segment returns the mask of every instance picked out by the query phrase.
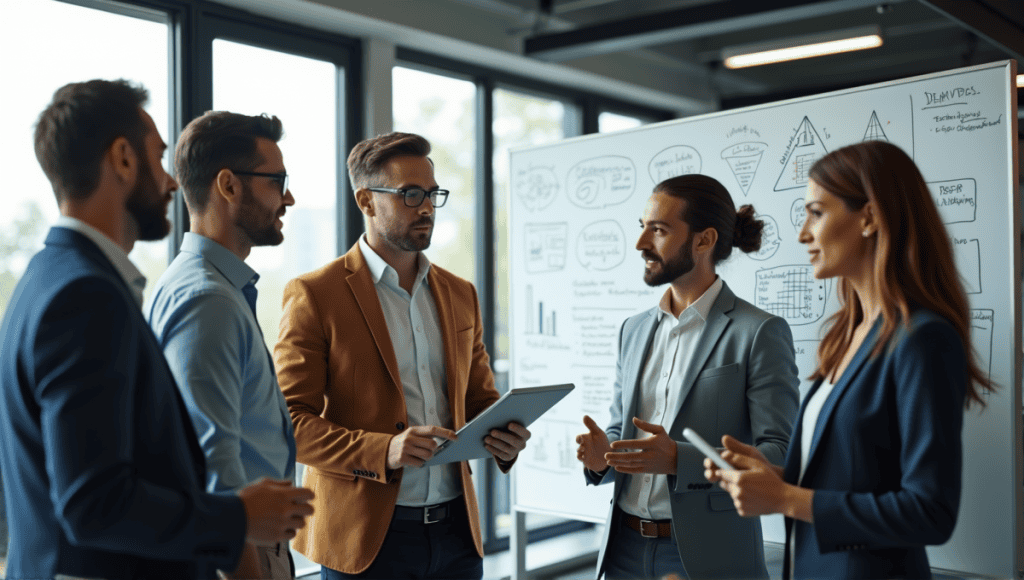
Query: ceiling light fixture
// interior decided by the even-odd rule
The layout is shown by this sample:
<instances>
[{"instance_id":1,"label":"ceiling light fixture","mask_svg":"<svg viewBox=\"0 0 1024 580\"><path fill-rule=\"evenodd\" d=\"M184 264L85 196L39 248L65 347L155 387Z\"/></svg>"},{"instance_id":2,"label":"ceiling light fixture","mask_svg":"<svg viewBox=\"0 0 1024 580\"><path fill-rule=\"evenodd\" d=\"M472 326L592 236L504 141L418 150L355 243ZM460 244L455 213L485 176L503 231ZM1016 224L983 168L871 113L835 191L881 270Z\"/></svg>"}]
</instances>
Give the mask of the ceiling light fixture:
<instances>
[{"instance_id":1,"label":"ceiling light fixture","mask_svg":"<svg viewBox=\"0 0 1024 580\"><path fill-rule=\"evenodd\" d=\"M735 69L827 55L879 47L884 43L878 26L870 26L836 31L828 33L787 39L766 43L729 47L722 50L722 57L726 68Z\"/></svg>"}]
</instances>

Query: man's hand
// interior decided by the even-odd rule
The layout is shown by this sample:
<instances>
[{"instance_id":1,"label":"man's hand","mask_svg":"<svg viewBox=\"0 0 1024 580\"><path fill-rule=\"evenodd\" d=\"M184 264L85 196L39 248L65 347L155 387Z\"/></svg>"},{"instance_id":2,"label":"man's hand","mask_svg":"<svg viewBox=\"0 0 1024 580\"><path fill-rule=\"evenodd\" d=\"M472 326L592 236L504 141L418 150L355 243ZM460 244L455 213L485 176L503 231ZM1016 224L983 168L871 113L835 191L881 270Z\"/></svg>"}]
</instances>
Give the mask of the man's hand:
<instances>
[{"instance_id":1,"label":"man's hand","mask_svg":"<svg viewBox=\"0 0 1024 580\"><path fill-rule=\"evenodd\" d=\"M484 438L485 449L491 453L495 458L506 463L515 459L524 448L531 435L530 431L518 423L510 422L507 426L507 431L496 429L492 429L489 436Z\"/></svg>"},{"instance_id":2,"label":"man's hand","mask_svg":"<svg viewBox=\"0 0 1024 580\"><path fill-rule=\"evenodd\" d=\"M578 444L577 459L583 462L584 466L591 471L600 473L609 466L604 456L612 450L606 434L588 414L583 417L583 424L588 428L588 432L576 436L576 443Z\"/></svg>"},{"instance_id":3,"label":"man's hand","mask_svg":"<svg viewBox=\"0 0 1024 580\"><path fill-rule=\"evenodd\" d=\"M457 437L454 431L438 426L411 426L391 439L388 451L387 468L392 470L407 466L420 467L432 457L438 447L434 437L438 437L455 441Z\"/></svg>"},{"instance_id":4,"label":"man's hand","mask_svg":"<svg viewBox=\"0 0 1024 580\"><path fill-rule=\"evenodd\" d=\"M307 503L315 497L310 489L293 487L290 481L275 480L264 478L238 491L238 494L243 503L247 519L246 540L256 545L269 547L281 542L294 538L296 530L305 526L305 517L313 513L313 507Z\"/></svg>"},{"instance_id":5,"label":"man's hand","mask_svg":"<svg viewBox=\"0 0 1024 580\"><path fill-rule=\"evenodd\" d=\"M633 474L641 473L664 474L675 474L677 470L677 443L669 437L664 427L646 422L634 417L632 422L640 430L653 435L642 439L616 441L611 444L612 452L606 455L607 463L618 472ZM616 451L621 449L637 451Z\"/></svg>"}]
</instances>

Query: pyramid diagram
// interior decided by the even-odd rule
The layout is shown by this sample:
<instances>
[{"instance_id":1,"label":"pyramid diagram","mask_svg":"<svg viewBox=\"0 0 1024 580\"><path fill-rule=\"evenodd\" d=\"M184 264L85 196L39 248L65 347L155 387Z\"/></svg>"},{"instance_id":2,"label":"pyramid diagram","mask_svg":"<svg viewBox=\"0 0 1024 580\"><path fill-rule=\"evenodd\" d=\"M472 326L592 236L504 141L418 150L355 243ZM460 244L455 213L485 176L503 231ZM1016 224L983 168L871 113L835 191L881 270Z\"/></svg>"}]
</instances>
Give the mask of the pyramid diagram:
<instances>
[{"instance_id":1,"label":"pyramid diagram","mask_svg":"<svg viewBox=\"0 0 1024 580\"><path fill-rule=\"evenodd\" d=\"M765 143L753 142L745 142L728 147L722 151L721 156L728 164L744 194L747 195L767 146Z\"/></svg>"},{"instance_id":2,"label":"pyramid diagram","mask_svg":"<svg viewBox=\"0 0 1024 580\"><path fill-rule=\"evenodd\" d=\"M791 142L791 148L786 158L782 171L773 190L780 191L805 187L808 181L808 173L813 163L828 153L816 130L807 117L805 116L797 129Z\"/></svg>"},{"instance_id":3,"label":"pyramid diagram","mask_svg":"<svg viewBox=\"0 0 1024 580\"><path fill-rule=\"evenodd\" d=\"M864 136L863 141L875 140L888 141L888 140L877 117L877 113L873 111Z\"/></svg>"}]
</instances>

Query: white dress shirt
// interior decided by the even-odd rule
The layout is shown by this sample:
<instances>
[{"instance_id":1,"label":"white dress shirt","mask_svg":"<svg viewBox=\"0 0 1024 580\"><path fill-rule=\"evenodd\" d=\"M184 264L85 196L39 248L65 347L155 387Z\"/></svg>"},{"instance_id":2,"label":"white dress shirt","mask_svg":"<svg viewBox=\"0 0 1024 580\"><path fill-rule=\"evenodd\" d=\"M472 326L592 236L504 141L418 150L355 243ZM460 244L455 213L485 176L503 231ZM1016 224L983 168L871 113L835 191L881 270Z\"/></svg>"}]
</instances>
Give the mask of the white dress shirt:
<instances>
[{"instance_id":1,"label":"white dress shirt","mask_svg":"<svg viewBox=\"0 0 1024 580\"><path fill-rule=\"evenodd\" d=\"M676 319L670 309L671 289L667 290L659 304L659 321L641 379L637 416L644 421L660 425L669 430L677 416L682 402L679 398L681 382L690 364L710 311L723 286L722 278L717 278L701 297L684 310ZM672 518L667 476L660 474L638 474L627 476L623 491L619 496L617 504L624 512L646 519L663 520ZM644 432L637 430L636 437L646 436Z\"/></svg>"},{"instance_id":2,"label":"white dress shirt","mask_svg":"<svg viewBox=\"0 0 1024 580\"><path fill-rule=\"evenodd\" d=\"M146 284L146 278L130 260L124 250L106 235L85 222L72 217L62 215L57 220L53 227L62 227L80 233L95 243L112 264L131 290L132 294L141 309L143 300L143 294Z\"/></svg>"},{"instance_id":3,"label":"white dress shirt","mask_svg":"<svg viewBox=\"0 0 1024 580\"><path fill-rule=\"evenodd\" d=\"M418 272L410 294L400 286L398 272L389 265L367 244L365 234L359 240L360 249L372 275L396 356L406 404L408 426L435 425L453 429L446 382L443 345L439 318L435 302L426 279L431 265L425 255L419 253ZM404 467L397 505L416 507L438 504L454 499L462 494L457 462L445 465L424 468Z\"/></svg>"},{"instance_id":4,"label":"white dress shirt","mask_svg":"<svg viewBox=\"0 0 1024 580\"><path fill-rule=\"evenodd\" d=\"M815 392L807 402L801 422L801 458L799 475L797 481L798 486L801 482L806 468L812 441L818 418L826 400L836 385L824 380ZM794 577L792 573L795 561L795 538L791 538L789 547L790 555L790 578Z\"/></svg>"}]
</instances>

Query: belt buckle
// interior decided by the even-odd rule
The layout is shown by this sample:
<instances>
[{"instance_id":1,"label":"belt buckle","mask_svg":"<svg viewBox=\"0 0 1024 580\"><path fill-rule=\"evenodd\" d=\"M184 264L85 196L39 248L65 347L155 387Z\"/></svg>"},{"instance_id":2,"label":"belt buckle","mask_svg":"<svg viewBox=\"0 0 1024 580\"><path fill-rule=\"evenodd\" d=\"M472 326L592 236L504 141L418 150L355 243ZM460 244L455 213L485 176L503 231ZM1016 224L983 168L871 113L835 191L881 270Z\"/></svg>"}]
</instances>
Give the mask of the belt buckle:
<instances>
[{"instance_id":1,"label":"belt buckle","mask_svg":"<svg viewBox=\"0 0 1024 580\"><path fill-rule=\"evenodd\" d=\"M425 525L439 522L443 520L446 514L441 514L442 510L440 508L444 507L440 504L432 506L428 506L424 508L424 513L423 522ZM431 511L436 509L440 516L436 519L431 519Z\"/></svg>"},{"instance_id":2,"label":"belt buckle","mask_svg":"<svg viewBox=\"0 0 1024 580\"><path fill-rule=\"evenodd\" d=\"M640 532L642 537L649 538L655 538L659 537L657 523L650 520L646 520L640 519ZM648 534L645 530L645 524L649 524L653 526L653 534Z\"/></svg>"}]
</instances>

